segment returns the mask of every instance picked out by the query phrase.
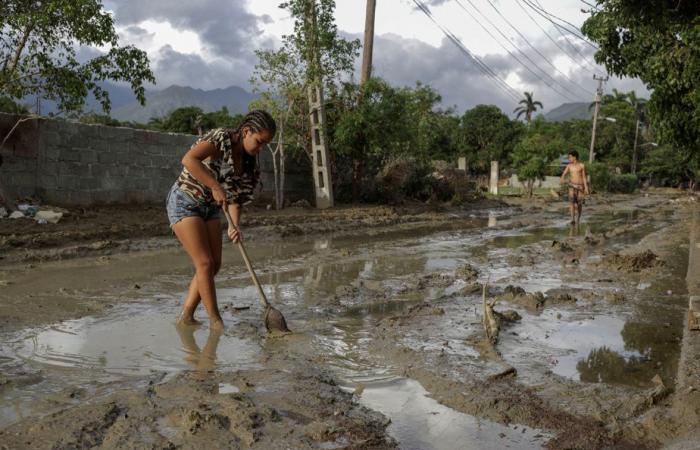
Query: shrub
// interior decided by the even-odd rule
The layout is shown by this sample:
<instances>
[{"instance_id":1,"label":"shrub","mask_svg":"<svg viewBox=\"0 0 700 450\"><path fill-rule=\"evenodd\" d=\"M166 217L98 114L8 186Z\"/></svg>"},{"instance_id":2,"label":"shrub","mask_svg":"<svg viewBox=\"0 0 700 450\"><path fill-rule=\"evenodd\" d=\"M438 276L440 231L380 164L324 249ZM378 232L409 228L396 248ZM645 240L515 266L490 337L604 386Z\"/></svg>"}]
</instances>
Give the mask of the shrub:
<instances>
[{"instance_id":1,"label":"shrub","mask_svg":"<svg viewBox=\"0 0 700 450\"><path fill-rule=\"evenodd\" d=\"M608 187L608 192L632 193L636 190L638 183L638 179L636 175L632 174L615 174L611 176Z\"/></svg>"},{"instance_id":2,"label":"shrub","mask_svg":"<svg viewBox=\"0 0 700 450\"><path fill-rule=\"evenodd\" d=\"M611 171L607 165L600 163L591 163L593 164L588 164L586 168L590 178L591 190L600 192L608 191L612 174Z\"/></svg>"}]
</instances>

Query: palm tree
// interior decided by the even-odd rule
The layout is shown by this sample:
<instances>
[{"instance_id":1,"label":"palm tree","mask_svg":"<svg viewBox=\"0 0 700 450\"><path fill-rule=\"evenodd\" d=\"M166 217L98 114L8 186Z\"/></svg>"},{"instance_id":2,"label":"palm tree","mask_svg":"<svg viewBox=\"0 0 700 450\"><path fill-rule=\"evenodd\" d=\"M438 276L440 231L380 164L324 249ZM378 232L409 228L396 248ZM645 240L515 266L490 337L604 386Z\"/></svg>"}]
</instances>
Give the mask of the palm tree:
<instances>
[{"instance_id":1,"label":"palm tree","mask_svg":"<svg viewBox=\"0 0 700 450\"><path fill-rule=\"evenodd\" d=\"M619 101L627 102L629 98L629 93L626 94L617 90L616 88L612 88L612 94L607 94L602 96L601 101L602 105L608 104ZM597 102L593 102L589 104L589 111L595 107L596 103Z\"/></svg>"},{"instance_id":2,"label":"palm tree","mask_svg":"<svg viewBox=\"0 0 700 450\"><path fill-rule=\"evenodd\" d=\"M541 110L544 107L540 101L533 101L533 93L524 92L525 98L518 103L523 106L520 106L513 111L516 115L516 119L518 119L524 114L529 125L532 119L532 114L536 111L538 106Z\"/></svg>"}]
</instances>

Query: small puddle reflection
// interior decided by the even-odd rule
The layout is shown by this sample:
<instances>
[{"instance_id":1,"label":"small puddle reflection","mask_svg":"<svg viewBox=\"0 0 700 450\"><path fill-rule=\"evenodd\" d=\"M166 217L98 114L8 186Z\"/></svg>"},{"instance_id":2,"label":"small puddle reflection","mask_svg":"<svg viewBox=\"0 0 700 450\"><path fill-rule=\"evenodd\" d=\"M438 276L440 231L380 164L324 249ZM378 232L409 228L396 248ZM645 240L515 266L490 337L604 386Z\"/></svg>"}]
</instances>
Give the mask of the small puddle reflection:
<instances>
[{"instance_id":1,"label":"small puddle reflection","mask_svg":"<svg viewBox=\"0 0 700 450\"><path fill-rule=\"evenodd\" d=\"M180 328L173 325L180 306L174 305L167 307L145 303L117 307L111 316L98 318L90 317L63 322L50 328L33 332L28 336L2 346L0 350L3 354L11 354L24 360L28 363L61 367L87 369L126 375L144 375L156 371L208 370L245 367L254 364L259 353L259 346L251 341L226 334L212 332L205 326Z\"/></svg>"},{"instance_id":2,"label":"small puddle reflection","mask_svg":"<svg viewBox=\"0 0 700 450\"><path fill-rule=\"evenodd\" d=\"M442 405L430 397L421 384L411 379L399 379L389 382L375 384L365 387L359 402L369 408L379 411L391 418L392 422L388 429L389 433L398 441L402 450L471 450L511 448L516 449L541 449L548 437L538 430L517 426L510 427L483 420L461 413Z\"/></svg>"}]
</instances>

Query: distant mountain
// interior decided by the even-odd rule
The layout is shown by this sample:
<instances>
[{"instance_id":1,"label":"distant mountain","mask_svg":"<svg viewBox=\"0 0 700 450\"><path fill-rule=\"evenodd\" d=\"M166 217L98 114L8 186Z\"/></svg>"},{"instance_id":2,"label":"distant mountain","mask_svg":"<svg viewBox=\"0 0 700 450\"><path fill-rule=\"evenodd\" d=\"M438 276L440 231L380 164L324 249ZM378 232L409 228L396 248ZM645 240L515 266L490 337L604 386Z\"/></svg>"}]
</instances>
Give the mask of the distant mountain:
<instances>
[{"instance_id":1,"label":"distant mountain","mask_svg":"<svg viewBox=\"0 0 700 450\"><path fill-rule=\"evenodd\" d=\"M101 87L108 92L110 98L112 111L132 103L137 103L135 95L129 86L115 84L107 82L101 84ZM102 113L102 108L99 102L90 93L86 100L86 104L84 108L85 112L95 112ZM41 114L46 115L57 112L57 107L55 102L44 99L41 99L40 106ZM32 113L36 112L36 97L29 96L22 99L20 103L26 106Z\"/></svg>"},{"instance_id":2,"label":"distant mountain","mask_svg":"<svg viewBox=\"0 0 700 450\"><path fill-rule=\"evenodd\" d=\"M133 92L129 86L106 82L101 85L109 94L111 102L111 116L115 119L122 121L132 121L146 124L151 117L161 117L166 115L174 109L185 106L198 106L206 112L219 111L222 106L226 106L231 114L247 112L249 103L257 97L239 87L233 86L223 89L205 90L173 85L163 90L146 90L146 97L147 101L144 107L139 104ZM96 112L102 114L102 107L91 94L86 100L85 112ZM47 100L41 100L41 114L46 115L57 111L55 103ZM33 113L36 109L36 99L32 97L25 97L21 102Z\"/></svg>"},{"instance_id":3,"label":"distant mountain","mask_svg":"<svg viewBox=\"0 0 700 450\"><path fill-rule=\"evenodd\" d=\"M223 106L227 107L231 114L244 113L248 110L248 104L257 97L239 87L233 86L223 89L205 90L173 85L161 91L147 91L146 97L147 101L145 107L141 106L134 98L132 93L132 102L112 109L111 116L118 120L145 123L152 117L163 117L176 108L187 106L197 106L208 112L220 110Z\"/></svg>"},{"instance_id":4,"label":"distant mountain","mask_svg":"<svg viewBox=\"0 0 700 450\"><path fill-rule=\"evenodd\" d=\"M580 119L587 120L591 118L593 110L589 110L589 103L577 102L579 103L565 103L556 108L553 109L545 114L544 115L545 120L552 122L561 122L574 119Z\"/></svg>"}]
</instances>

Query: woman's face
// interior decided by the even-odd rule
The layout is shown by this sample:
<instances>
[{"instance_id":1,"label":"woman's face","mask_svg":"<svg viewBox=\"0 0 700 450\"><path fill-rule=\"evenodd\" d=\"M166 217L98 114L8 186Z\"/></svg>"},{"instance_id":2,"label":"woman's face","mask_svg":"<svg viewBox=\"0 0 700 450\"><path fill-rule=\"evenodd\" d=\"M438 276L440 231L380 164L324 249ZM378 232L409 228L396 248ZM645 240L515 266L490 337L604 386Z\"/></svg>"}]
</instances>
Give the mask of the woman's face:
<instances>
[{"instance_id":1,"label":"woman's face","mask_svg":"<svg viewBox=\"0 0 700 450\"><path fill-rule=\"evenodd\" d=\"M272 136L269 130L265 130L258 132L254 132L248 129L244 129L242 143L244 151L252 156L257 156L265 145L271 142Z\"/></svg>"}]
</instances>

